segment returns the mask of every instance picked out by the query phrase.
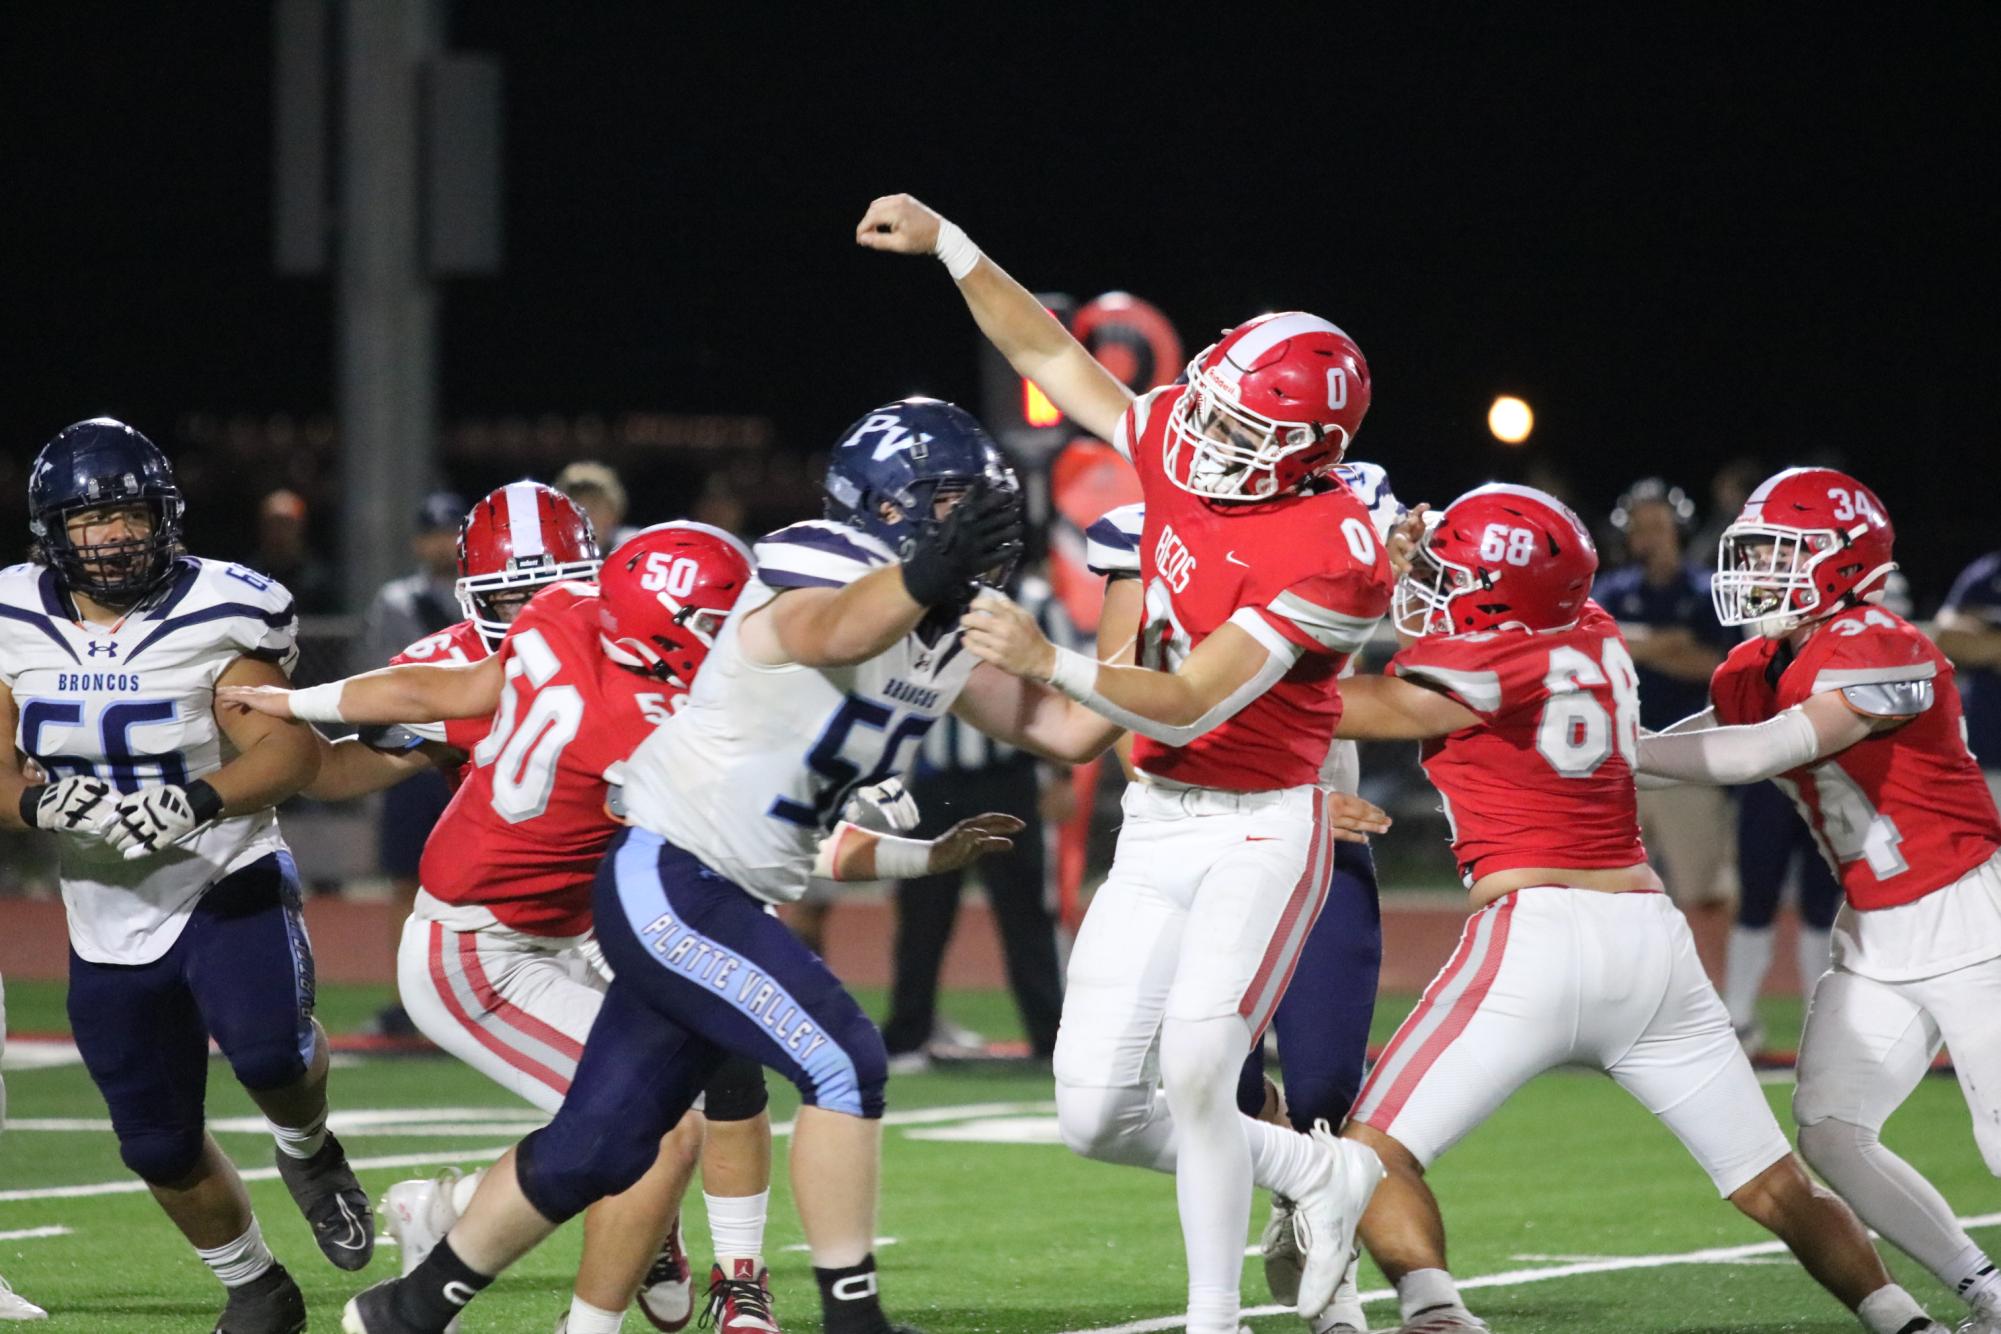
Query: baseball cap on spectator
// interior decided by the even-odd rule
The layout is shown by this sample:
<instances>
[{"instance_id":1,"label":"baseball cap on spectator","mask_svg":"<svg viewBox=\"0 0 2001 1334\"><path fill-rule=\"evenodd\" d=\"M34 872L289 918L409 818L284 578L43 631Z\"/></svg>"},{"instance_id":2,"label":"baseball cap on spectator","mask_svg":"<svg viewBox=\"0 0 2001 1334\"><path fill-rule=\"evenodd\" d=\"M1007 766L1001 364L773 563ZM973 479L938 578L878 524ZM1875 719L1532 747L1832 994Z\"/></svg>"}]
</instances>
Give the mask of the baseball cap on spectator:
<instances>
[{"instance_id":1,"label":"baseball cap on spectator","mask_svg":"<svg viewBox=\"0 0 2001 1334\"><path fill-rule=\"evenodd\" d=\"M470 506L459 493L439 489L427 495L421 503L417 519L417 527L420 532L427 531L449 530L456 535L466 516Z\"/></svg>"}]
</instances>

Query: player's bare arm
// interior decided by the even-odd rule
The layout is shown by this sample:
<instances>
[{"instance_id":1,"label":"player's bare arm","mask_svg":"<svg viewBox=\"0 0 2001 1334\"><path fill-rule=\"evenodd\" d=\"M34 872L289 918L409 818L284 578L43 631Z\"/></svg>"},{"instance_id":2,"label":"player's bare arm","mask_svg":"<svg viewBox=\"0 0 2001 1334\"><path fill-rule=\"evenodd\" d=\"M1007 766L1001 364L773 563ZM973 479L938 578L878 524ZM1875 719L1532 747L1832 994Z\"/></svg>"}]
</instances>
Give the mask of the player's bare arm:
<instances>
[{"instance_id":1,"label":"player's bare arm","mask_svg":"<svg viewBox=\"0 0 2001 1334\"><path fill-rule=\"evenodd\" d=\"M1276 648L1232 621L1207 638L1171 673L1129 665L1111 665L1056 648L1018 604L989 591L977 598L963 620L965 644L976 656L1013 675L1050 685L1121 726L1167 744L1183 745L1228 720L1282 676L1296 662L1296 650Z\"/></svg>"},{"instance_id":2,"label":"player's bare arm","mask_svg":"<svg viewBox=\"0 0 2001 1334\"><path fill-rule=\"evenodd\" d=\"M739 631L746 658L763 666L841 667L863 662L880 655L916 628L929 609L910 596L899 568L886 566L838 589L810 588L786 590L746 616Z\"/></svg>"},{"instance_id":3,"label":"player's bare arm","mask_svg":"<svg viewBox=\"0 0 2001 1334\"><path fill-rule=\"evenodd\" d=\"M1129 665L1137 661L1138 641L1143 609L1143 583L1135 574L1107 580L1096 640L1097 655L1100 661L1117 665ZM1132 760L1132 737L1130 732L1122 732L1114 748L1129 782L1136 773Z\"/></svg>"},{"instance_id":4,"label":"player's bare arm","mask_svg":"<svg viewBox=\"0 0 2001 1334\"><path fill-rule=\"evenodd\" d=\"M1436 689L1397 677L1378 675L1358 675L1341 681L1342 715L1334 735L1340 740L1431 740L1480 724L1480 717L1462 704Z\"/></svg>"},{"instance_id":5,"label":"player's bare arm","mask_svg":"<svg viewBox=\"0 0 2001 1334\"><path fill-rule=\"evenodd\" d=\"M310 721L367 724L419 723L491 716L499 704L506 677L501 658L497 654L471 664L399 664L303 690L226 683L217 690L218 703L278 719L302 718Z\"/></svg>"},{"instance_id":6,"label":"player's bare arm","mask_svg":"<svg viewBox=\"0 0 2001 1334\"><path fill-rule=\"evenodd\" d=\"M1884 691L1880 702L1866 696L1859 703L1842 690L1823 691L1761 723L1738 726L1691 726L1711 713L1678 723L1666 732L1640 737L1638 773L1686 783L1732 785L1757 782L1833 757L1868 738L1901 727L1922 711L1921 707L1907 713L1869 712L1870 708L1897 707L1896 694Z\"/></svg>"},{"instance_id":7,"label":"player's bare arm","mask_svg":"<svg viewBox=\"0 0 2001 1334\"><path fill-rule=\"evenodd\" d=\"M259 659L240 656L223 672L218 681L217 726L238 753L205 779L222 799L222 816L242 815L273 806L303 790L316 777L320 762L320 741L310 727L226 706L219 698L224 687L283 686L287 679L278 665Z\"/></svg>"},{"instance_id":8,"label":"player's bare arm","mask_svg":"<svg viewBox=\"0 0 2001 1334\"><path fill-rule=\"evenodd\" d=\"M1035 297L990 258L980 255L958 228L908 193L880 197L871 203L856 230L857 245L901 254L938 255L952 268L960 291L982 332L1019 373L1034 381L1066 414L1097 437L1108 441L1134 395L1091 356ZM977 259L970 270L959 277L961 257ZM941 236L949 249L941 251Z\"/></svg>"},{"instance_id":9,"label":"player's bare arm","mask_svg":"<svg viewBox=\"0 0 2001 1334\"><path fill-rule=\"evenodd\" d=\"M349 800L394 787L419 771L452 769L466 761L465 752L443 743L425 741L406 751L378 750L355 736L329 742L322 738L320 767L317 778L303 790L305 795L316 800L332 802Z\"/></svg>"},{"instance_id":10,"label":"player's bare arm","mask_svg":"<svg viewBox=\"0 0 2001 1334\"><path fill-rule=\"evenodd\" d=\"M989 571L1006 568L1020 555L1022 532L1018 495L988 486L983 479L939 504L936 526L919 538L900 564L877 569L838 589L788 589L746 615L738 633L747 659L764 666L844 667L874 659L914 631L933 607L961 602Z\"/></svg>"},{"instance_id":11,"label":"player's bare arm","mask_svg":"<svg viewBox=\"0 0 2001 1334\"><path fill-rule=\"evenodd\" d=\"M991 737L1047 760L1070 765L1085 763L1100 756L1125 734L1125 729L1046 687L983 664L972 673L953 708L954 714Z\"/></svg>"}]
</instances>

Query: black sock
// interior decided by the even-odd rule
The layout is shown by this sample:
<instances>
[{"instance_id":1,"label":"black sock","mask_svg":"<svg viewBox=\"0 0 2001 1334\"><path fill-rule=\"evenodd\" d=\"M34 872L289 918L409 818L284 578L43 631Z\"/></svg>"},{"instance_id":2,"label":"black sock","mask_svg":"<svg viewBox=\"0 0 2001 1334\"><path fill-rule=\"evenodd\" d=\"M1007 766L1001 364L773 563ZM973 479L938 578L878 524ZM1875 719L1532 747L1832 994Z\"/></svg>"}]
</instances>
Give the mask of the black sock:
<instances>
[{"instance_id":1,"label":"black sock","mask_svg":"<svg viewBox=\"0 0 2001 1334\"><path fill-rule=\"evenodd\" d=\"M854 1266L836 1268L813 1268L821 1295L824 1334L880 1334L889 1327L879 1302L875 1259L872 1253Z\"/></svg>"},{"instance_id":2,"label":"black sock","mask_svg":"<svg viewBox=\"0 0 2001 1334\"><path fill-rule=\"evenodd\" d=\"M423 1262L397 1285L394 1299L398 1318L422 1330L443 1330L474 1296L491 1284L493 1276L479 1274L464 1263L453 1251L447 1239L441 1239Z\"/></svg>"}]
</instances>

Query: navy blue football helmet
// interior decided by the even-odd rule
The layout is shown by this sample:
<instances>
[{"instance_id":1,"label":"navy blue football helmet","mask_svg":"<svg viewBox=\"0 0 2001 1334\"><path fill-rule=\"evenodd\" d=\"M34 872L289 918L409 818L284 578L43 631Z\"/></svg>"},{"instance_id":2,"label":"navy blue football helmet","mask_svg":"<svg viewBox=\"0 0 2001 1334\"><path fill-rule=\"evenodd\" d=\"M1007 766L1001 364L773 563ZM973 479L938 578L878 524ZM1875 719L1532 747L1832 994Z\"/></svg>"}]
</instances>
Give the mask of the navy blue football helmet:
<instances>
[{"instance_id":1,"label":"navy blue football helmet","mask_svg":"<svg viewBox=\"0 0 2001 1334\"><path fill-rule=\"evenodd\" d=\"M901 557L907 556L918 540L937 526L936 502L985 479L989 487L1019 495L1019 482L994 442L973 415L949 402L923 397L900 400L874 409L848 428L830 458L825 481L827 518L857 528L883 541ZM883 514L885 501L893 507L894 518Z\"/></svg>"},{"instance_id":2,"label":"navy blue football helmet","mask_svg":"<svg viewBox=\"0 0 2001 1334\"><path fill-rule=\"evenodd\" d=\"M102 416L70 425L44 445L34 461L29 480L30 527L44 559L69 588L114 605L129 605L156 587L169 573L180 548L184 502L165 454L137 429L116 420ZM144 504L152 512L152 532L143 536L79 547L69 535L68 520L83 510Z\"/></svg>"}]
</instances>

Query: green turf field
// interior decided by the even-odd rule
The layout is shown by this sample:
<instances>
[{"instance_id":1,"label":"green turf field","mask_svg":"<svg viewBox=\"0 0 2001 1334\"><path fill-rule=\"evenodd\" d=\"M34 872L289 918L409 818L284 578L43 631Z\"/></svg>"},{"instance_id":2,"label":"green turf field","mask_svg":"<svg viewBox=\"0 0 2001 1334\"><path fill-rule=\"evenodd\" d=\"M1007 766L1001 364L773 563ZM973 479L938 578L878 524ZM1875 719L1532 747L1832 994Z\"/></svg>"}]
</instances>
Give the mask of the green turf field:
<instances>
[{"instance_id":1,"label":"green turf field","mask_svg":"<svg viewBox=\"0 0 2001 1334\"><path fill-rule=\"evenodd\" d=\"M1475 1307L1502 1333L1627 1331L1848 1331L1859 1327L1714 1195L1668 1134L1600 1076L1556 1074L1536 1082L1434 1172L1451 1231L1454 1267ZM1054 1143L1047 1074L971 1069L903 1077L892 1083L882 1211L884 1293L892 1313L938 1334L1047 1334L1116 1328L1174 1329L1184 1282L1170 1181L1078 1160ZM81 1067L11 1070L8 1074L11 1129L0 1140L0 1273L54 1314L49 1331L205 1331L220 1305L219 1289L119 1164L102 1106ZM445 1058L343 1060L333 1084L336 1112L367 1124L337 1124L372 1193L422 1169L367 1162L416 1154L476 1162L516 1139L534 1117L472 1072ZM1927 1080L1887 1135L1970 1216L2001 1210L2001 1190L1981 1165L1956 1085ZM465 1317L467 1331L547 1331L564 1306L580 1233L571 1226L504 1278ZM384 1248L367 1274L351 1278L323 1262L280 1185L263 1179L250 1187L268 1239L308 1292L315 1331L337 1330L339 1304L357 1286L395 1271L394 1248ZM818 1330L817 1300L781 1171L775 1187L770 1252L780 1312L791 1334ZM272 1147L221 1062L212 1064L210 1117L227 1120L218 1138L244 1168L270 1168ZM8 983L9 1026L18 1033L63 1027L59 988ZM954 1018L995 1036L1012 1030L1012 1014L999 996L961 993L947 1003ZM383 997L379 990L331 989L321 1008L332 1029L353 1028ZM1961 1314L1942 1288L1895 1256L1897 1274L1949 1324ZM689 1215L688 1238L698 1260L708 1249L699 1207ZM1267 1302L1256 1260L1246 1260L1247 1303ZM1304 1329L1290 1314L1252 1318L1259 1332ZM1775 1036L1798 1022L1795 1004L1769 1014ZM789 1088L774 1088L774 1115L787 1119L796 1101ZM1370 1305L1376 1327L1395 1326L1393 1301ZM1387 1003L1377 1022L1384 1037L1405 1007ZM1768 1089L1783 1122L1789 1084ZM396 1120L396 1112L430 1112L430 1121ZM1365 1262L1364 1287L1384 1286Z\"/></svg>"}]
</instances>

